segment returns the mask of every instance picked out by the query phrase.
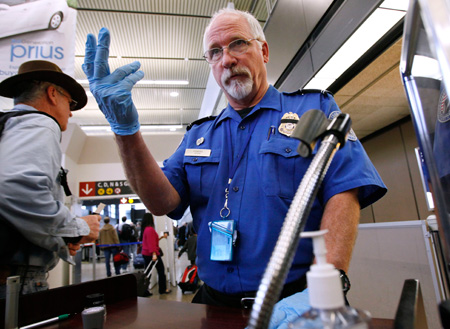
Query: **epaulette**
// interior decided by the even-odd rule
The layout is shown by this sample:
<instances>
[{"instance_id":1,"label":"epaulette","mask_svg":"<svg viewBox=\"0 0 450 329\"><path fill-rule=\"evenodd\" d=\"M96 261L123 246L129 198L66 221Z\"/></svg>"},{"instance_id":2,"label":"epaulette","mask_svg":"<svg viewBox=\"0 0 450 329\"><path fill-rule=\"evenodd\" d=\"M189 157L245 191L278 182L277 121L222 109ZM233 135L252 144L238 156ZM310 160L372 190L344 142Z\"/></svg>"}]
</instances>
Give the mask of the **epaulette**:
<instances>
[{"instance_id":1,"label":"epaulette","mask_svg":"<svg viewBox=\"0 0 450 329\"><path fill-rule=\"evenodd\" d=\"M331 92L327 90L313 89L300 89L293 93L302 95L305 94L316 93L320 93L324 95L328 94L329 95L333 97L335 96L331 93Z\"/></svg>"},{"instance_id":2,"label":"epaulette","mask_svg":"<svg viewBox=\"0 0 450 329\"><path fill-rule=\"evenodd\" d=\"M186 131L189 131L194 125L198 125L203 123L204 122L208 121L213 120L217 117L215 116L207 116L209 117L204 117L197 120L191 123L187 126Z\"/></svg>"}]
</instances>

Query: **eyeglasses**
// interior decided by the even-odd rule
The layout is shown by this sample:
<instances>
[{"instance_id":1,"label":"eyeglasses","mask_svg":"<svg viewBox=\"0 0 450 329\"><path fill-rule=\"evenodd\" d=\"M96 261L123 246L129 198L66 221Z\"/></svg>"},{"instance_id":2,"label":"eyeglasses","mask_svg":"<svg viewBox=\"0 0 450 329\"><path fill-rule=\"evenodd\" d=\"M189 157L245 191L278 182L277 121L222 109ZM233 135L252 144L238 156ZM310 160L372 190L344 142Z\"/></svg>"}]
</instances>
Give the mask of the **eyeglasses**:
<instances>
[{"instance_id":1,"label":"eyeglasses","mask_svg":"<svg viewBox=\"0 0 450 329\"><path fill-rule=\"evenodd\" d=\"M58 89L55 88L57 91L59 93L65 97L69 100L69 106L70 110L74 110L77 106L78 102L74 100Z\"/></svg>"},{"instance_id":2,"label":"eyeglasses","mask_svg":"<svg viewBox=\"0 0 450 329\"><path fill-rule=\"evenodd\" d=\"M245 40L239 39L232 41L229 45L222 48L213 48L205 52L203 57L205 58L208 63L212 64L216 63L222 59L224 49L228 48L228 51L231 55L236 56L246 53L250 45L250 41L257 40L256 38Z\"/></svg>"}]
</instances>

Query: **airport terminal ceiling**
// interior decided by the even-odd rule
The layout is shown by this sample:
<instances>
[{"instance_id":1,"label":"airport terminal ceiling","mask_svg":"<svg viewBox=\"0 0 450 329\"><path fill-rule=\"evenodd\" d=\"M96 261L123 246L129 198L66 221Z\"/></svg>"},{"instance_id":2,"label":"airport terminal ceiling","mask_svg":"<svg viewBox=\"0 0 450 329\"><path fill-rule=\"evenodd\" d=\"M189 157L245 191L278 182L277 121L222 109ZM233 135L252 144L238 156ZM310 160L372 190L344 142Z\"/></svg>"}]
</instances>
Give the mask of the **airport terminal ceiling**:
<instances>
[{"instance_id":1,"label":"airport terminal ceiling","mask_svg":"<svg viewBox=\"0 0 450 329\"><path fill-rule=\"evenodd\" d=\"M176 0L155 1L133 0L78 0L75 48L75 78L80 81L87 80L81 68L84 59L85 41L88 33L97 34L101 27L108 27L111 32L110 67L114 69L136 60L140 62L146 84L137 84L133 90L133 99L138 111L143 132L176 137L184 133L186 125L197 119L200 112L207 115L216 113L226 106L226 100L220 92L211 97L209 64L203 59L202 39L204 30L212 14L229 4L228 0L198 0L194 1ZM294 91L305 86L329 59L347 39L351 39L352 33L365 24L365 19L382 8L384 17L391 15L403 17L409 0L333 0L237 0L232 2L235 8L253 13L264 29L269 44L270 60L267 66L269 82L282 91ZM383 37L384 41L373 46L332 84L327 86L335 95L336 101L343 111L350 114L355 132L360 139L388 126L409 115L409 107L402 87L399 70L402 24L401 20ZM75 112L69 122L81 125L87 135L111 135L108 124L89 91L87 83L82 83L88 92L88 105L81 111ZM0 98L0 107L7 109L13 107L10 99ZM334 67L342 67L342 61L337 61Z\"/></svg>"},{"instance_id":2,"label":"airport terminal ceiling","mask_svg":"<svg viewBox=\"0 0 450 329\"><path fill-rule=\"evenodd\" d=\"M85 39L88 33L96 34L103 25L110 29L112 37L110 56L111 67L115 68L135 60L140 61L145 74L145 80L183 80L189 83L184 85L153 84L136 86L133 91L133 99L139 111L141 124L152 133L183 133L186 125L197 119L206 93L207 83L210 72L209 65L203 60L202 36L209 19L216 10L227 6L228 1L205 0L199 1L170 0L162 1L104 1L78 0L75 64L75 78L82 80L86 78L81 68L84 58ZM368 66L339 89L335 94L336 100L343 111L349 113L353 121L353 127L358 137L362 138L409 115L409 110L402 86L398 69L400 54L401 42L399 38L389 43L376 60L367 62ZM295 14L296 20L318 35L317 28L326 26L333 17L335 24L344 24L347 15L368 15L367 7L345 13L348 7L357 8L358 2L353 0L341 1L240 0L234 2L235 8L252 12L264 28L272 51L268 67L270 83L277 85L282 74L289 74L292 57L301 50L301 45L293 49L284 48L283 52L291 54L289 58L283 58L273 41L272 31L287 31L288 26L279 26L275 16L269 17L268 12L284 16L290 7L294 6L306 12ZM76 112L71 121L82 126L107 126L107 122L98 109L94 99L91 95L85 110ZM305 42L312 42L305 36L287 33L281 38L286 44L293 38L305 38ZM373 0L364 4L372 11L383 1ZM220 108L227 103L222 99L213 101ZM283 24L296 26L285 19ZM300 75L294 69L292 74ZM297 45L302 41L296 40Z\"/></svg>"}]
</instances>

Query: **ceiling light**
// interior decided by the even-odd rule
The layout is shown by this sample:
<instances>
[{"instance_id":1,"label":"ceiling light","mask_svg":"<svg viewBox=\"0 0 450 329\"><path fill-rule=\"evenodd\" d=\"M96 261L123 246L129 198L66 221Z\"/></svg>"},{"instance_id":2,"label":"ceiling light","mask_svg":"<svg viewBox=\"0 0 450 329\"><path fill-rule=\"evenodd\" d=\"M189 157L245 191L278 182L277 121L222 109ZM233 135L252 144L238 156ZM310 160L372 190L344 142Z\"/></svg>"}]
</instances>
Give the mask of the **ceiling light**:
<instances>
[{"instance_id":1,"label":"ceiling light","mask_svg":"<svg viewBox=\"0 0 450 329\"><path fill-rule=\"evenodd\" d=\"M141 125L140 129L142 130L140 131L153 130L169 130L173 129L175 130L184 128L183 127L183 125Z\"/></svg>"},{"instance_id":2,"label":"ceiling light","mask_svg":"<svg viewBox=\"0 0 450 329\"><path fill-rule=\"evenodd\" d=\"M190 81L186 80L141 80L136 83L138 85L156 85L154 84L163 85L188 85ZM88 86L89 84L88 80L79 79L75 80L82 85L84 85Z\"/></svg>"},{"instance_id":3,"label":"ceiling light","mask_svg":"<svg viewBox=\"0 0 450 329\"><path fill-rule=\"evenodd\" d=\"M138 85L158 84L163 85L188 85L189 83L189 81L185 80L142 80L137 82Z\"/></svg>"},{"instance_id":4,"label":"ceiling light","mask_svg":"<svg viewBox=\"0 0 450 329\"><path fill-rule=\"evenodd\" d=\"M403 11L397 7L389 7L389 1L384 1L382 5L371 14L366 20L341 47L333 56L316 74L308 83L304 88L309 89L326 89L368 50L385 34L406 15L406 7Z\"/></svg>"},{"instance_id":5,"label":"ceiling light","mask_svg":"<svg viewBox=\"0 0 450 329\"><path fill-rule=\"evenodd\" d=\"M102 130L103 131L107 131L111 132L111 127L109 126L81 126L81 129L84 131L98 131Z\"/></svg>"},{"instance_id":6,"label":"ceiling light","mask_svg":"<svg viewBox=\"0 0 450 329\"><path fill-rule=\"evenodd\" d=\"M179 93L177 92L171 92L170 95L172 97L178 97L179 95Z\"/></svg>"},{"instance_id":7,"label":"ceiling light","mask_svg":"<svg viewBox=\"0 0 450 329\"><path fill-rule=\"evenodd\" d=\"M158 134L166 132L174 132L179 131L184 132L184 126L180 124L181 125L141 125L140 130L143 134L147 133L158 132ZM91 125L93 126L80 126L83 131L88 135L111 135L112 133L110 126L102 125L104 126L96 125L97 126Z\"/></svg>"},{"instance_id":8,"label":"ceiling light","mask_svg":"<svg viewBox=\"0 0 450 329\"><path fill-rule=\"evenodd\" d=\"M409 0L386 0L378 7L382 8L386 8L390 9L397 10L407 11L409 4Z\"/></svg>"}]
</instances>

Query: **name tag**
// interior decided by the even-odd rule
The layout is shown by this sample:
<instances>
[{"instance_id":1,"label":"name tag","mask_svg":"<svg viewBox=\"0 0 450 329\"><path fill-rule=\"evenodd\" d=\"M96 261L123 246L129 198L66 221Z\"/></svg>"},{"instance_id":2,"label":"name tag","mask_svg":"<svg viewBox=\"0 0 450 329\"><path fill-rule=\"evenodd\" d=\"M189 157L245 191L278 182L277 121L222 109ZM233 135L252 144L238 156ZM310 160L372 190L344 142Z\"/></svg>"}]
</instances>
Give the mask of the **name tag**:
<instances>
[{"instance_id":1,"label":"name tag","mask_svg":"<svg viewBox=\"0 0 450 329\"><path fill-rule=\"evenodd\" d=\"M185 154L185 156L190 156L205 157L209 157L211 154L211 150L209 149L186 149Z\"/></svg>"}]
</instances>

